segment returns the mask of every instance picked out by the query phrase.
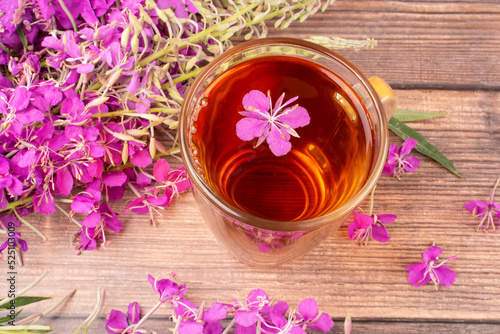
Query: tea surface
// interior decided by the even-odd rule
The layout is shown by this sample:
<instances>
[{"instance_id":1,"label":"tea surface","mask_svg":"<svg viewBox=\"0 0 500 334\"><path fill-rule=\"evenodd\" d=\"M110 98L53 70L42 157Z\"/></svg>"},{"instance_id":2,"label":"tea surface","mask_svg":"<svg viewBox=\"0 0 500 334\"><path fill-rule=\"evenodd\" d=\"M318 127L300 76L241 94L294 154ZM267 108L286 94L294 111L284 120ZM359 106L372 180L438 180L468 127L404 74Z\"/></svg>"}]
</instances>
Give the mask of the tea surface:
<instances>
[{"instance_id":1,"label":"tea surface","mask_svg":"<svg viewBox=\"0 0 500 334\"><path fill-rule=\"evenodd\" d=\"M284 56L268 56L244 62L230 69L214 80L205 91L197 116L191 127L191 149L197 169L210 187L229 204L252 215L272 220L287 221L311 219L332 211L343 204L358 192L368 176L373 156L373 133L363 105L354 91L332 72L323 67L306 60ZM311 120L307 126L295 129L301 138L291 137L292 150L284 156L275 156L270 150L266 142L255 148L256 139L252 141L243 141L236 136L236 123L244 117L238 113L244 110L241 99L252 90L259 90L266 94L269 90L273 105L283 92L286 100L298 96L296 103L307 109Z\"/></svg>"}]
</instances>

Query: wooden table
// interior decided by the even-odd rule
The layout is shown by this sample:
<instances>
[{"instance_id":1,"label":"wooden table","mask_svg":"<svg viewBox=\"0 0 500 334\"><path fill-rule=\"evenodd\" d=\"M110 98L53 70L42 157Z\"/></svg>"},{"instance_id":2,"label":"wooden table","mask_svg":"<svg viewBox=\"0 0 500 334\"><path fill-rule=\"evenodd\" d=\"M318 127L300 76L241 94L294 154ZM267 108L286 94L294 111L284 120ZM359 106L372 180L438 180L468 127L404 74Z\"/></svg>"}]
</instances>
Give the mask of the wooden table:
<instances>
[{"instance_id":1,"label":"wooden table","mask_svg":"<svg viewBox=\"0 0 500 334\"><path fill-rule=\"evenodd\" d=\"M375 38L379 44L374 50L340 51L368 75L382 76L395 88L402 108L431 112L445 112L448 117L411 124L452 160L466 179L459 179L432 160L419 154L422 164L415 173L404 175L401 181L385 175L377 185L375 212L397 214L400 218L388 228L392 238L386 245L374 242L364 248L348 239L346 226L340 229L315 250L299 259L270 270L248 268L230 257L218 244L204 224L190 193L184 194L159 219L160 227L152 227L145 216L128 214L121 218L126 228L118 235L110 237L110 247L76 256L68 243L76 228L61 213L53 216L33 215L29 219L46 234L49 240L44 242L27 230L22 230L31 247L24 257L25 266L18 269L18 286L22 288L47 269L51 272L30 294L58 298L76 287L76 294L52 316L39 322L52 325L57 333L72 333L94 307L98 287L106 287L107 295L104 311L90 333L104 333L104 319L111 309L125 310L130 302L138 301L144 312L156 304L157 298L147 281L147 274L164 276L173 270L188 287L187 297L196 303L228 300L239 291L243 293L255 288L263 288L272 296L296 306L304 298L315 297L324 311L332 314L336 323L332 333L343 333L343 319L349 312L353 319L353 333L500 333L500 230L486 234L475 232L478 220L462 207L469 200L487 200L500 170L500 2L493 0L463 1L423 1L339 0L325 12L316 14L302 24L295 23L285 31L271 30L269 35L305 38L311 35L337 36L356 39ZM435 289L432 284L417 289L408 283L405 266L421 260L421 254L434 241L444 249L443 258L458 254L459 258L448 264L459 276L453 287ZM159 310L149 324L160 333L168 333L170 309L164 307ZM390 144L401 143L399 138L391 134Z\"/></svg>"}]
</instances>

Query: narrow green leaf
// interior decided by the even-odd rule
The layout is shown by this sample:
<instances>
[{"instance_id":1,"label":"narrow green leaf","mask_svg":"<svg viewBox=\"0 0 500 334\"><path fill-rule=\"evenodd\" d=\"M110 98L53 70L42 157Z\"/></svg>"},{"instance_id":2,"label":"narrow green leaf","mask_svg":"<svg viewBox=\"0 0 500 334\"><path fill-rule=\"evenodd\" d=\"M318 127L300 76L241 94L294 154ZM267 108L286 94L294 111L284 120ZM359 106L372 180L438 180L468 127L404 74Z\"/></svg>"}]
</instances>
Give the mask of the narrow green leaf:
<instances>
[{"instance_id":1,"label":"narrow green leaf","mask_svg":"<svg viewBox=\"0 0 500 334\"><path fill-rule=\"evenodd\" d=\"M27 48L27 41L26 37L22 28L24 26L21 24L19 24L16 31L20 39L24 49L26 50Z\"/></svg>"},{"instance_id":2,"label":"narrow green leaf","mask_svg":"<svg viewBox=\"0 0 500 334\"><path fill-rule=\"evenodd\" d=\"M400 137L405 140L411 137L418 141L416 148L416 150L440 163L444 167L459 177L464 178L459 173L453 163L446 158L437 148L430 143L419 133L401 122L398 118L393 116L390 120L388 124L390 130Z\"/></svg>"},{"instance_id":3,"label":"narrow green leaf","mask_svg":"<svg viewBox=\"0 0 500 334\"><path fill-rule=\"evenodd\" d=\"M15 300L15 308L20 307L34 303L38 302L43 300L50 299L50 297L38 297L20 296L22 297L17 297ZM10 302L0 305L0 309L7 309L11 306Z\"/></svg>"},{"instance_id":4,"label":"narrow green leaf","mask_svg":"<svg viewBox=\"0 0 500 334\"><path fill-rule=\"evenodd\" d=\"M434 118L447 116L447 114L443 113L432 113L417 111L402 109L396 109L396 110L393 116L394 116L400 121L404 123L404 122L408 122L424 120Z\"/></svg>"},{"instance_id":5,"label":"narrow green leaf","mask_svg":"<svg viewBox=\"0 0 500 334\"><path fill-rule=\"evenodd\" d=\"M12 320L10 316L8 316L0 318L0 324L8 322ZM15 317L17 320L18 315L21 313L22 309L17 312L16 312Z\"/></svg>"}]
</instances>

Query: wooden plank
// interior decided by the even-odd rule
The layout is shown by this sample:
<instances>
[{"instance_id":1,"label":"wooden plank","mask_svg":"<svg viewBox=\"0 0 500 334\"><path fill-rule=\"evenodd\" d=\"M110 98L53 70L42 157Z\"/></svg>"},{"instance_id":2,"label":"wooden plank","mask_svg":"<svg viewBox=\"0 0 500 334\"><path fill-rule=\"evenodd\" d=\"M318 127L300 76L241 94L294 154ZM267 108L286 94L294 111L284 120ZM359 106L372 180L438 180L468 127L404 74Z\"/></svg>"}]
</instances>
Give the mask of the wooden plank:
<instances>
[{"instance_id":1,"label":"wooden plank","mask_svg":"<svg viewBox=\"0 0 500 334\"><path fill-rule=\"evenodd\" d=\"M158 218L159 228L149 226L149 217L127 214L121 217L125 228L119 235L108 235L109 247L76 256L68 243L78 228L60 214L49 216L35 214L28 217L49 239L46 243L23 227L21 231L31 247L24 257L26 265L18 270L18 288L24 287L46 269L50 270L50 275L32 291L31 295L60 297L73 288L79 289L72 299L66 303L54 322L54 326L62 326L73 317L82 319L93 308L98 287L106 287L108 299L104 310L105 315L112 309L125 309L130 302L138 301L145 310L153 306L157 299L146 279L147 274L163 276L172 271L179 275L179 281L188 284L187 298L196 303L228 300L238 292L245 293L254 288L263 288L272 296L296 306L303 298L314 297L325 311L341 319L348 313L359 319L388 319L458 322L498 322L500 309L500 230L485 234L474 231L478 222L462 206L470 200L487 200L496 178L500 176L500 92L472 92L421 90L415 91L399 90L400 107L431 112L446 112L448 117L415 123L411 125L423 134L454 162L466 179L459 179L428 158L416 153L423 163L415 173L403 175L401 181L385 176L380 179L375 198L375 212L397 214L400 218L388 228L392 239L386 244L372 243L367 247L361 247L347 239L347 227L342 227L315 250L301 258L273 269L248 268L227 255L204 225L191 194L185 194ZM459 258L448 264L459 274L454 286L436 291L431 284L417 289L408 284L405 266L419 261L424 250L433 240L444 249L443 258L458 254ZM478 325L476 332L486 333L494 327ZM168 316L170 311L162 307L156 316ZM127 205L124 200L114 206L118 212ZM402 143L397 137L391 134L390 143ZM366 333L371 331L366 323Z\"/></svg>"},{"instance_id":2,"label":"wooden plank","mask_svg":"<svg viewBox=\"0 0 500 334\"><path fill-rule=\"evenodd\" d=\"M375 38L379 45L373 50L339 52L355 64L368 76L379 75L395 87L405 89L491 89L496 90L500 88L500 58L497 53L500 48L500 3L496 1L433 1L337 0L325 13L314 15L302 23L294 22L290 27L283 31L272 29L268 36L286 36L300 38L306 38L312 35L329 36L358 39Z\"/></svg>"},{"instance_id":3,"label":"wooden plank","mask_svg":"<svg viewBox=\"0 0 500 334\"><path fill-rule=\"evenodd\" d=\"M449 334L498 334L500 331L500 324L494 323L470 323L466 322L458 323L428 322L408 322L391 319L385 319L381 321L374 321L353 319L352 334L367 333L401 334L401 333L410 334L432 333ZM173 327L173 323L166 317L156 317L156 316L147 321L147 327L161 334L171 333L168 329ZM72 333L84 320L84 318L67 318L64 322L59 321L55 331L57 333ZM344 333L344 318L334 318L334 326L327 334L340 334ZM103 333L102 329L105 325L104 317L100 317L94 324L93 329L88 333ZM223 321L224 329L228 325L228 321ZM227 333L231 334L234 333L234 328ZM316 333L324 333L319 331Z\"/></svg>"}]
</instances>

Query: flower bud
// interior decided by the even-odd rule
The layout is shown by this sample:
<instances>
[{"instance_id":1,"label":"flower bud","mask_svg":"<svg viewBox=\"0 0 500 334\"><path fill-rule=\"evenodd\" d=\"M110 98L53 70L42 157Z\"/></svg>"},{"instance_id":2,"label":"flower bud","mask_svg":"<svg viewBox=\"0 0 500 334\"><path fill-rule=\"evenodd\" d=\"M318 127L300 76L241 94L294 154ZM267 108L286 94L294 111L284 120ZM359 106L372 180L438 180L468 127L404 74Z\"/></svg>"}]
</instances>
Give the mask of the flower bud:
<instances>
[{"instance_id":1,"label":"flower bud","mask_svg":"<svg viewBox=\"0 0 500 334\"><path fill-rule=\"evenodd\" d=\"M122 33L121 38L121 47L125 50L128 44L128 43L130 36L130 28L128 25Z\"/></svg>"},{"instance_id":2,"label":"flower bud","mask_svg":"<svg viewBox=\"0 0 500 334\"><path fill-rule=\"evenodd\" d=\"M138 53L139 45L139 41L138 34L134 34L132 37L131 42L131 48L134 55L136 55Z\"/></svg>"}]
</instances>

